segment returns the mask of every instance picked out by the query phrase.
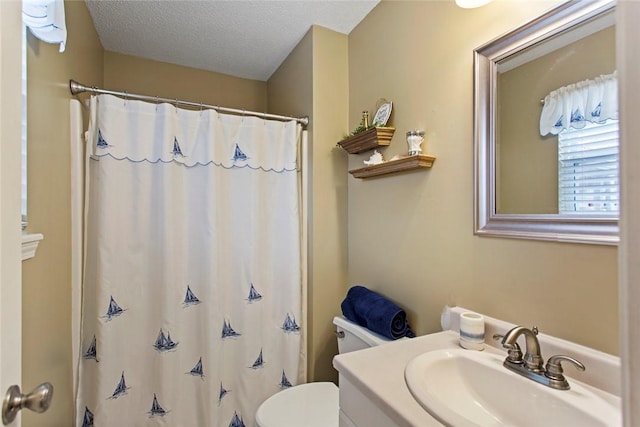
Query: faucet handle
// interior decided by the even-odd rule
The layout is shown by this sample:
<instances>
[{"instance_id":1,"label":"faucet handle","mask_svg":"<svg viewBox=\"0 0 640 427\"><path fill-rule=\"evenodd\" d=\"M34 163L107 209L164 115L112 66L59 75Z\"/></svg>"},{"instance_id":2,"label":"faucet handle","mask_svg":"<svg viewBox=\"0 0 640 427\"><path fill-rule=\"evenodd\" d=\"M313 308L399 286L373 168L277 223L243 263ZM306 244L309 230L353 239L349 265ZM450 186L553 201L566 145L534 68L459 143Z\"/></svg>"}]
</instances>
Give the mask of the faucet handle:
<instances>
[{"instance_id":1,"label":"faucet handle","mask_svg":"<svg viewBox=\"0 0 640 427\"><path fill-rule=\"evenodd\" d=\"M502 343L502 346L508 350L507 362L508 361L515 364L523 364L523 354L520 347L516 341L512 344ZM494 340L499 341L504 339L504 334L494 334L493 337Z\"/></svg>"},{"instance_id":2,"label":"faucet handle","mask_svg":"<svg viewBox=\"0 0 640 427\"><path fill-rule=\"evenodd\" d=\"M577 369L581 371L585 371L585 366L581 362L576 359L569 356L563 355L554 355L549 358L547 362L546 367L547 376L551 378L555 376L562 376L563 372L561 362L566 361L571 362Z\"/></svg>"},{"instance_id":3,"label":"faucet handle","mask_svg":"<svg viewBox=\"0 0 640 427\"><path fill-rule=\"evenodd\" d=\"M585 371L585 366L578 360L569 356L563 355L554 355L549 358L546 364L544 375L552 381L560 385L555 388L569 389L569 384L563 374L563 369L560 362L566 361L571 362L579 371Z\"/></svg>"}]
</instances>

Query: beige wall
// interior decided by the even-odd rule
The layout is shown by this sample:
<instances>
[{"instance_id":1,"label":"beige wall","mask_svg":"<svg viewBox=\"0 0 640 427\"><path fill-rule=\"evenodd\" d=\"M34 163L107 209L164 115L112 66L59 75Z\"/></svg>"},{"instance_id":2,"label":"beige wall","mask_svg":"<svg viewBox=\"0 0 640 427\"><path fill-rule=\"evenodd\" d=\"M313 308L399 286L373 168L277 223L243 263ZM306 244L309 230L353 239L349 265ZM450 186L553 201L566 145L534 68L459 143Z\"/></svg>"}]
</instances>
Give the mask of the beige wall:
<instances>
[{"instance_id":1,"label":"beige wall","mask_svg":"<svg viewBox=\"0 0 640 427\"><path fill-rule=\"evenodd\" d=\"M105 51L104 56L104 87L109 89L172 99L179 99L188 101L233 108L257 111L266 111L267 103L267 86L265 82L245 79L207 71Z\"/></svg>"},{"instance_id":2,"label":"beige wall","mask_svg":"<svg viewBox=\"0 0 640 427\"><path fill-rule=\"evenodd\" d=\"M28 134L28 230L45 234L36 257L23 262L23 389L28 391L44 381L50 381L55 387L53 403L46 416L23 411L23 426L72 426L73 407L72 386L71 322L70 161L69 136L69 79L73 78L87 85L102 85L103 51L84 2L66 1L66 21L73 24L68 26L68 39L66 52L58 53L58 46L41 42L32 36L28 37Z\"/></svg>"},{"instance_id":3,"label":"beige wall","mask_svg":"<svg viewBox=\"0 0 640 427\"><path fill-rule=\"evenodd\" d=\"M331 364L332 358L336 354L337 346L332 318L340 312L339 304L344 297L347 286L347 214L344 209L347 202L347 180L343 170L348 166L343 152L336 147L336 142L340 140L348 123L348 70L347 37L320 27L313 27L314 33L313 56L313 86L314 106L312 115L314 122L313 138L312 199L313 220L311 224L312 241L310 308L313 330L310 372L310 379L314 381L337 379Z\"/></svg>"},{"instance_id":4,"label":"beige wall","mask_svg":"<svg viewBox=\"0 0 640 427\"><path fill-rule=\"evenodd\" d=\"M542 107L539 101L552 91L564 86L611 73L616 70L615 39L615 27L611 27L499 75L498 80L500 126L497 137L500 176L496 204L497 213L533 213L537 214L558 213L558 166L557 135L540 136L539 121Z\"/></svg>"},{"instance_id":5,"label":"beige wall","mask_svg":"<svg viewBox=\"0 0 640 427\"><path fill-rule=\"evenodd\" d=\"M267 81L268 105L268 112L275 114L288 115L297 117L310 116L310 122L307 129L311 134L314 127L314 121L311 115L313 108L313 41L314 37L313 30L310 29L299 43Z\"/></svg>"},{"instance_id":6,"label":"beige wall","mask_svg":"<svg viewBox=\"0 0 640 427\"><path fill-rule=\"evenodd\" d=\"M416 127L426 131L425 153L438 157L432 169L365 180L349 179L348 218L349 282L366 284L407 308L411 322L420 335L440 330L440 314L445 304L455 304L512 322L530 326L536 324L542 331L614 354L618 353L617 252L615 247L477 237L473 235L473 71L473 49L526 22L559 2L495 2L478 9L460 9L452 2L382 1L349 36L349 128L357 126L363 109L371 108L381 96L394 102L393 123L397 130L390 147L384 150L385 159L406 151L405 132ZM358 168L371 153L349 156L349 169Z\"/></svg>"},{"instance_id":7,"label":"beige wall","mask_svg":"<svg viewBox=\"0 0 640 427\"><path fill-rule=\"evenodd\" d=\"M346 291L347 277L347 238L346 225L347 183L345 171L347 163L343 152L335 147L347 128L348 106L348 73L347 36L315 25L269 80L269 112L284 114L310 115L311 123L308 128L310 135L309 147L310 151L310 220L308 306L308 341L307 345L308 367L308 377L310 381L337 381L337 375L331 364L332 359L338 350L331 318L340 313L340 303Z\"/></svg>"}]
</instances>

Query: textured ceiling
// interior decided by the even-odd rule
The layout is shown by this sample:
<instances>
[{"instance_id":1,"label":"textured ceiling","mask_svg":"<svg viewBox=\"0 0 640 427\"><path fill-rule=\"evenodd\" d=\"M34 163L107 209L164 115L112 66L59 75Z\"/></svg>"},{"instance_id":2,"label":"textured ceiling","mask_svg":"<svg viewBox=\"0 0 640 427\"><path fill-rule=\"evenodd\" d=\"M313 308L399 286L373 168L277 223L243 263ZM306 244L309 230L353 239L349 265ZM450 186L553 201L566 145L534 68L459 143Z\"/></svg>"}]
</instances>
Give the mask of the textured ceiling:
<instances>
[{"instance_id":1,"label":"textured ceiling","mask_svg":"<svg viewBox=\"0 0 640 427\"><path fill-rule=\"evenodd\" d=\"M222 73L255 80L266 81L295 47L312 25L319 25L347 35L377 4L380 0L245 0L203 0L197 1L175 0L85 0L104 48L110 51Z\"/></svg>"}]
</instances>

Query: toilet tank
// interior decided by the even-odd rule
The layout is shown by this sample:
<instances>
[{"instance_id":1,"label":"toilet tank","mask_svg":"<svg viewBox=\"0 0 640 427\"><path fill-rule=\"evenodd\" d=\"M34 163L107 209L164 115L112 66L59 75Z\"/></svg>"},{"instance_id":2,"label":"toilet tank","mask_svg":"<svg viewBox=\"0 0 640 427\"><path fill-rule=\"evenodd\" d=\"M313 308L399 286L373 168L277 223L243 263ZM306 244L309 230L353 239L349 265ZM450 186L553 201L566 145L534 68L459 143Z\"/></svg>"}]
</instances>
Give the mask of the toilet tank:
<instances>
[{"instance_id":1,"label":"toilet tank","mask_svg":"<svg viewBox=\"0 0 640 427\"><path fill-rule=\"evenodd\" d=\"M337 327L338 347L339 353L346 353L371 347L391 342L392 340L367 329L352 322L341 316L335 316L333 322Z\"/></svg>"}]
</instances>

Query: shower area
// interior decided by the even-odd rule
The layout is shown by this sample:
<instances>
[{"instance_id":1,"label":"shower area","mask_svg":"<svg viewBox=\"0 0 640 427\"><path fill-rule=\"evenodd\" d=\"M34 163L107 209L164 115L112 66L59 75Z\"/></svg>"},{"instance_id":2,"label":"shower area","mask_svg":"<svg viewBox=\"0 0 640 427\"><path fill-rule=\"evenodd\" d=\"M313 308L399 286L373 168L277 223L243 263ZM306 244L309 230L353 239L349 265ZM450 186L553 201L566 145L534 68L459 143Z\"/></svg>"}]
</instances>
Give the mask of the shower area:
<instances>
[{"instance_id":1,"label":"shower area","mask_svg":"<svg viewBox=\"0 0 640 427\"><path fill-rule=\"evenodd\" d=\"M72 201L78 221L74 221L74 257L78 326L72 335L78 338L75 406L76 426L252 426L258 404L280 390L306 381L306 243L304 173L307 119L280 116L85 87L72 81L72 93L91 92L84 109L78 100L71 100L73 188ZM82 113L89 115L88 129L82 130Z\"/></svg>"},{"instance_id":2,"label":"shower area","mask_svg":"<svg viewBox=\"0 0 640 427\"><path fill-rule=\"evenodd\" d=\"M65 2L65 10L70 23L65 53L59 53L59 45L40 42L29 35L27 40L28 221L28 230L45 235L35 258L22 263L22 388L27 391L48 380L55 388L52 406L44 415L23 411L22 426L204 426L252 425L257 404L289 384L338 380L331 361L337 351L331 320L338 312L347 285L346 190L348 159L334 146L349 126L349 106L347 84L347 36L318 26L309 31L268 80L243 79L110 51L102 47L85 2ZM108 91L71 94L69 79ZM252 114L249 110L294 116L282 118ZM312 122L305 127L297 117L311 115Z\"/></svg>"}]
</instances>

